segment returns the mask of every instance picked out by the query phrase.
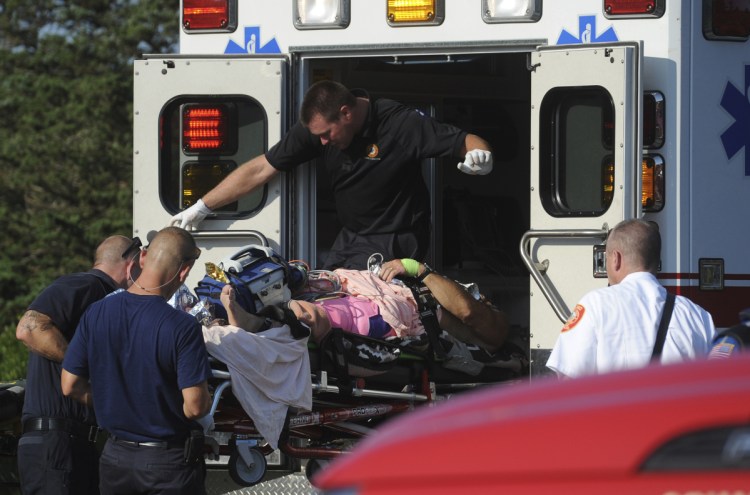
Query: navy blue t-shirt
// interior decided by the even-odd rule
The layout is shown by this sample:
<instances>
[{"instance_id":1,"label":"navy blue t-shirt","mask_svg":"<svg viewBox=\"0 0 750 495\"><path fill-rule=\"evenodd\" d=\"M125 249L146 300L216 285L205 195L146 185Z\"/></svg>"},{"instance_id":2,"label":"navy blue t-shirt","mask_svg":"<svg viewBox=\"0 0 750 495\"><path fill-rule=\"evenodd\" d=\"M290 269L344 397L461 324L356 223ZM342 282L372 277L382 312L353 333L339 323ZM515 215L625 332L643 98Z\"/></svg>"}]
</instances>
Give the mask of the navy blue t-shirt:
<instances>
[{"instance_id":1,"label":"navy blue t-shirt","mask_svg":"<svg viewBox=\"0 0 750 495\"><path fill-rule=\"evenodd\" d=\"M71 340L82 315L89 305L101 299L116 289L116 284L108 275L96 268L88 272L70 274L59 277L39 294L27 309L47 315L60 331L67 341ZM89 424L95 424L95 420L93 410L72 399L63 396L60 383L61 365L33 352L29 352L22 420L39 417L69 418Z\"/></svg>"},{"instance_id":2,"label":"navy blue t-shirt","mask_svg":"<svg viewBox=\"0 0 750 495\"><path fill-rule=\"evenodd\" d=\"M298 121L281 140L265 154L272 167L287 172L302 163L322 157L331 180L338 216L343 226L357 234L381 234L413 231L414 227L430 221L429 195L421 173L421 161L427 158L449 156L459 157L467 133L454 126L438 122L420 111L389 99L371 101L365 125L346 150L341 150L331 145L325 145ZM369 98L366 92L352 89L352 94Z\"/></svg>"},{"instance_id":3,"label":"navy blue t-shirt","mask_svg":"<svg viewBox=\"0 0 750 495\"><path fill-rule=\"evenodd\" d=\"M750 346L750 325L743 323L729 328L718 333L715 337L709 355L709 359L722 358L729 358L747 350Z\"/></svg>"},{"instance_id":4,"label":"navy blue t-shirt","mask_svg":"<svg viewBox=\"0 0 750 495\"><path fill-rule=\"evenodd\" d=\"M195 318L172 307L161 296L144 296L121 292L92 305L82 319L65 356L63 368L73 374L90 380L95 411L101 427L117 437L133 441L178 441L185 438L196 424L184 416L182 389L198 385L212 376L200 325Z\"/></svg>"}]
</instances>

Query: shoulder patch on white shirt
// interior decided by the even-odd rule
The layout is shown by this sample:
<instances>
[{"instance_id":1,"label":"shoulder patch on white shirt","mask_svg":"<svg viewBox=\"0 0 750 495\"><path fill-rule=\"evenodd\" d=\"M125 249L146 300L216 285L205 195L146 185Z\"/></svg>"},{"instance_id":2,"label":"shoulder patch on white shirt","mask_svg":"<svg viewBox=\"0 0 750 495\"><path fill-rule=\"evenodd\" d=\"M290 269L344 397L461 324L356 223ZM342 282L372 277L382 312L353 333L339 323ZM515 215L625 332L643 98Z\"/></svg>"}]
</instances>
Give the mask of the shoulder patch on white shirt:
<instances>
[{"instance_id":1,"label":"shoulder patch on white shirt","mask_svg":"<svg viewBox=\"0 0 750 495\"><path fill-rule=\"evenodd\" d=\"M577 304L574 309L573 313L568 320L560 332L562 333L566 332L574 328L584 315L585 309L581 304Z\"/></svg>"}]
</instances>

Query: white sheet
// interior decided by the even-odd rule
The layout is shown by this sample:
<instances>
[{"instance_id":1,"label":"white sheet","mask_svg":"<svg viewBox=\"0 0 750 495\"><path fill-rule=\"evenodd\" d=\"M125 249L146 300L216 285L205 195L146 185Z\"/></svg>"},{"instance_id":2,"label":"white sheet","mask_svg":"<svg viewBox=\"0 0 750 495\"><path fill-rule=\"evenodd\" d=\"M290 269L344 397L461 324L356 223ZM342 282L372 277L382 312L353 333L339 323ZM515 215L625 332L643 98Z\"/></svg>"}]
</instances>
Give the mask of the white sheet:
<instances>
[{"instance_id":1,"label":"white sheet","mask_svg":"<svg viewBox=\"0 0 750 495\"><path fill-rule=\"evenodd\" d=\"M312 394L310 364L307 348L307 338L297 340L292 337L288 326L275 327L255 335L234 326L223 326L203 327L203 334L209 354L227 365L231 379L233 392L259 432L275 450L277 446L289 405L309 412L312 407Z\"/></svg>"}]
</instances>

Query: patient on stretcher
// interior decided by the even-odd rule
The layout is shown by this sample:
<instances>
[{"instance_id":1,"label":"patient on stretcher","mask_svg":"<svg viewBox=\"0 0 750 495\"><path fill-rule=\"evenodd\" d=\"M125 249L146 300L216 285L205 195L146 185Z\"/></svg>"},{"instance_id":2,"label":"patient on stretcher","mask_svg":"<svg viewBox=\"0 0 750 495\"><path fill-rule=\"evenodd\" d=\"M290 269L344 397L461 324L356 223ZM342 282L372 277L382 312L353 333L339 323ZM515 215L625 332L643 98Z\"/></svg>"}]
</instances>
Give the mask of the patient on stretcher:
<instances>
[{"instance_id":1,"label":"patient on stretcher","mask_svg":"<svg viewBox=\"0 0 750 495\"><path fill-rule=\"evenodd\" d=\"M377 275L372 272L340 269L334 272L340 283L340 294L313 300L293 299L281 305L268 305L255 315L243 308L236 299L235 289L229 283L223 287L219 299L226 312L228 323L202 327L209 354L226 364L232 377L232 390L262 435L275 447L282 429L288 407L309 411L312 406L310 354L307 346L308 336L315 343L321 343L334 327L344 331L379 339L398 336L404 340L426 334L417 303L409 288L394 282L394 278L405 273L400 268L400 259L382 265ZM442 363L443 368L476 375L484 369L502 369L517 374L529 363L515 353L509 360L504 352L489 356L504 346L508 333L508 322L503 312L473 297L460 284L433 272L422 278L422 283L431 290L442 310L437 313L440 326L455 337L449 354ZM467 351L467 346L458 339L480 347L493 361L476 362L471 354L458 355L456 351ZM424 274L425 266L419 265L420 275Z\"/></svg>"},{"instance_id":2,"label":"patient on stretcher","mask_svg":"<svg viewBox=\"0 0 750 495\"><path fill-rule=\"evenodd\" d=\"M320 343L333 327L374 338L403 337L424 334L424 325L420 318L418 305L410 289L401 284L394 283L395 278L407 274L400 260L392 260L382 265L377 275L369 271L339 269L334 272L340 281L341 293L311 301L293 299L286 304L287 317L278 316L277 321L292 324L300 322L310 329L313 342ZM507 339L509 327L506 315L483 299L477 300L458 283L431 271L421 282L429 289L439 305L437 316L440 327L460 341L478 346L490 353L497 351ZM221 301L228 314L229 323L253 332L269 327L269 320L263 316L254 315L247 312L235 301L233 289L227 284L222 292ZM418 270L424 272L425 266L420 263Z\"/></svg>"}]
</instances>

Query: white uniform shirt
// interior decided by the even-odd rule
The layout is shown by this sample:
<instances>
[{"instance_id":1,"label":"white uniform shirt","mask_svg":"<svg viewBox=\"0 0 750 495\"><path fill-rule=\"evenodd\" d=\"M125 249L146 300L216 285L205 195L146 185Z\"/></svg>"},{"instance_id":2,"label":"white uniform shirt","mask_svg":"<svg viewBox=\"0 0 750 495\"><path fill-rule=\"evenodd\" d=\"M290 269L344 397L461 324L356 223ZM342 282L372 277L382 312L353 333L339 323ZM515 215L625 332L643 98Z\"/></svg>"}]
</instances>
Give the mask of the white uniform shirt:
<instances>
[{"instance_id":1,"label":"white uniform shirt","mask_svg":"<svg viewBox=\"0 0 750 495\"><path fill-rule=\"evenodd\" d=\"M546 366L559 374L571 377L617 370L642 367L649 363L655 342L658 327L666 297L666 289L661 286L653 274L646 272L636 272L628 275L618 284L590 292L583 297L560 334ZM661 357L661 363L671 363L708 355L715 333L712 317L703 309L682 296L677 296Z\"/></svg>"}]
</instances>

